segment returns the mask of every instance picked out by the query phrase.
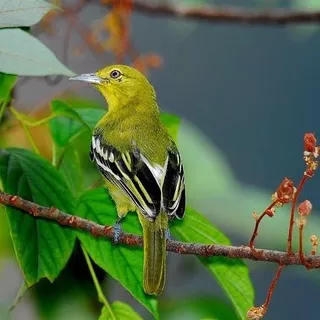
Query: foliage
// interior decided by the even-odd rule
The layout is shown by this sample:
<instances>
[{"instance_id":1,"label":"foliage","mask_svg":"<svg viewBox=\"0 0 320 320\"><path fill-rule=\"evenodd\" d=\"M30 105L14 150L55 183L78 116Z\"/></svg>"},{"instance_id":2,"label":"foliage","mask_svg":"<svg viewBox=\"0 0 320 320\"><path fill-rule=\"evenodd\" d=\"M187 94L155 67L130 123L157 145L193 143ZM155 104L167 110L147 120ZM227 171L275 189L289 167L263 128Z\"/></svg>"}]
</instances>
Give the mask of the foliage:
<instances>
[{"instance_id":1,"label":"foliage","mask_svg":"<svg viewBox=\"0 0 320 320\"><path fill-rule=\"evenodd\" d=\"M4 1L6 0L0 0L0 65L0 72L4 72L9 74L30 75L34 76L53 75L58 75L58 74L70 76L74 73L58 61L54 54L42 43L27 32L16 27L29 27L36 23L49 11L58 8L42 0L26 0L22 1L16 0Z\"/></svg>"},{"instance_id":2,"label":"foliage","mask_svg":"<svg viewBox=\"0 0 320 320\"><path fill-rule=\"evenodd\" d=\"M27 31L18 27L29 27L36 23L48 12L58 8L42 0L3 1L0 7L0 73L0 109L0 120L4 117L7 109L19 121L33 149L32 151L21 148L2 148L0 154L0 177L3 190L39 204L60 209L105 225L112 225L116 218L115 206L105 188L92 188L92 184L97 186L101 184L94 166L88 160L88 154L90 138L93 127L105 112L103 108L91 101L85 103L80 100L54 100L51 104L51 113L43 119L35 120L15 110L11 98L17 75L43 76L57 74L69 76L74 73L57 60L53 53ZM65 228L54 222L37 218L37 212L33 213L35 217L25 214L18 209L6 208L9 224L9 228L16 257L28 287L38 284L41 279L56 281L67 264L72 254L76 252L76 241L80 241L83 252L100 300L104 304L99 319L142 319L133 308L124 302L117 301L109 304L103 295L95 270L91 264L91 260L107 274L118 282L157 319L160 317L158 300L144 293L142 287L142 271L143 255L141 249L122 246L115 246L107 239L95 238L90 235ZM223 289L235 309L226 311L224 304L215 303L221 312L213 311L205 316L218 316L227 313L244 320L247 309L253 305L254 292L248 273L248 269L241 260L230 261L218 258L199 259ZM188 208L185 221L172 224L172 232L179 240L207 243L230 243L224 234L193 209ZM47 160L30 133L30 128L49 124L50 131L50 142L53 146L51 162ZM170 114L162 114L161 118L173 138L177 140L180 127L180 118ZM141 229L136 215L128 215L123 225L124 230L141 235ZM124 7L114 6L113 11L103 20L113 31L114 37L119 30L113 29L113 21L117 15L123 16ZM150 55L144 60L137 58L135 62L142 69L147 66L156 66L160 63L158 57ZM105 47L112 46L117 55L122 56L119 44L110 38ZM209 307L210 303L209 299L204 305Z\"/></svg>"},{"instance_id":3,"label":"foliage","mask_svg":"<svg viewBox=\"0 0 320 320\"><path fill-rule=\"evenodd\" d=\"M75 240L75 233L71 230L63 229L56 224L32 217L12 208L6 208L9 220L12 239L19 264L24 274L24 278L30 287L44 277L52 281L57 277L61 270L65 265L72 252ZM3 149L0 154L0 176L4 190L13 194L18 194L26 199L36 202L45 206L54 206L71 213L75 207L75 202L68 188L62 175L47 161L27 150L19 149Z\"/></svg>"},{"instance_id":4,"label":"foliage","mask_svg":"<svg viewBox=\"0 0 320 320\"><path fill-rule=\"evenodd\" d=\"M16 194L40 204L57 207L67 212L74 212L78 215L105 225L111 225L115 222L116 213L114 205L106 190L101 188L83 192L79 179L82 175L81 162L76 162L77 152L75 148L76 138L80 134L86 131L90 133L94 125L100 118L104 110L95 108L73 109L64 101L54 100L52 104L52 114L49 118L53 142L60 151L54 158L58 158L55 167L38 155L23 149L6 149L2 151L0 158L0 173L3 185L5 191ZM52 281L59 275L72 251L75 235L71 230L67 230L49 221L39 220L12 209L8 209L12 238L16 251L18 259L28 285L32 285L42 277L46 277ZM106 239L98 239L79 231L77 236L94 262L119 282L158 319L157 300L144 294L142 287L142 252L139 248L115 247ZM246 311L253 302L253 291L246 266L241 262L230 262L219 259L202 259L203 264L211 271L232 301L239 316L244 320ZM229 243L226 237L192 209L188 209L185 220L172 226L173 233L179 240L215 243ZM124 230L137 234L142 233L136 215L128 215L123 225ZM176 135L179 127L179 118L165 114L161 117L173 136ZM33 239L25 249L24 245L29 234L33 234ZM55 261L54 268L50 263L51 259ZM78 200L75 206L74 195ZM89 148L89 140L86 147ZM130 308L124 311L129 312ZM70 167L68 171L68 162Z\"/></svg>"},{"instance_id":5,"label":"foliage","mask_svg":"<svg viewBox=\"0 0 320 320\"><path fill-rule=\"evenodd\" d=\"M200 260L208 269L220 284L220 285L232 301L237 312L244 320L247 311L253 303L254 293L247 268L243 262L237 259L229 260L217 257L213 257L211 258L200 258ZM230 244L230 242L226 236L209 223L209 221L198 213L191 209L186 210L186 216L182 222L175 224L172 230L173 234L179 239L186 242L196 243L219 244Z\"/></svg>"}]
</instances>

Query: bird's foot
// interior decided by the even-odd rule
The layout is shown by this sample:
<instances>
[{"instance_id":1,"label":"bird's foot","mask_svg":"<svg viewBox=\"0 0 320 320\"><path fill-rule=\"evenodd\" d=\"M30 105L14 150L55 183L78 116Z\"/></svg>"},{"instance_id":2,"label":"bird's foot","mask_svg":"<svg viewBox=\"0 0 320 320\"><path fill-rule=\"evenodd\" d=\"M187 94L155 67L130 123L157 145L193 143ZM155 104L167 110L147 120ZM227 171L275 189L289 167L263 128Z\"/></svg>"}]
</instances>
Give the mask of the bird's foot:
<instances>
[{"instance_id":1,"label":"bird's foot","mask_svg":"<svg viewBox=\"0 0 320 320\"><path fill-rule=\"evenodd\" d=\"M172 240L171 233L169 228L168 227L165 231L165 234L166 240Z\"/></svg>"},{"instance_id":2,"label":"bird's foot","mask_svg":"<svg viewBox=\"0 0 320 320\"><path fill-rule=\"evenodd\" d=\"M112 242L114 243L112 244L117 244L119 241L122 231L121 223L122 217L119 217L113 227L114 232L114 236Z\"/></svg>"}]
</instances>

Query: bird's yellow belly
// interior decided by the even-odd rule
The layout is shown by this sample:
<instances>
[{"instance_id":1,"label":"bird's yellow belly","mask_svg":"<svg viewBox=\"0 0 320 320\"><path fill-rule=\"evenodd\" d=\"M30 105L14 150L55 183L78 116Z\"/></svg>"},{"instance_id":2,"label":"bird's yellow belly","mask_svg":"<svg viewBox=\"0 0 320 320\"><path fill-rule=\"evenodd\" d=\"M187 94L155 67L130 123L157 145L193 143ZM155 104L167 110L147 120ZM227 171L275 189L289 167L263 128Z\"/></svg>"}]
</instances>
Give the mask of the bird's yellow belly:
<instances>
[{"instance_id":1,"label":"bird's yellow belly","mask_svg":"<svg viewBox=\"0 0 320 320\"><path fill-rule=\"evenodd\" d=\"M129 211L133 212L137 210L136 206L130 198L124 194L125 193L116 186L107 180L105 184L109 192L115 203L117 208L117 212L119 217L124 217Z\"/></svg>"}]
</instances>

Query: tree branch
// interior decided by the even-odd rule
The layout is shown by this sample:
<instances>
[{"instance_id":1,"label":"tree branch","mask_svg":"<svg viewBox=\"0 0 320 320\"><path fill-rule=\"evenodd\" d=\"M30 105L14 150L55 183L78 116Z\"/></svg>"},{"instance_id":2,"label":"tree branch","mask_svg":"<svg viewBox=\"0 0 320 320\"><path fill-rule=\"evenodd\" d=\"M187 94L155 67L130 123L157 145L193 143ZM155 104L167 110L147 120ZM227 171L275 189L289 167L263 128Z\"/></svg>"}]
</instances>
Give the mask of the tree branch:
<instances>
[{"instance_id":1,"label":"tree branch","mask_svg":"<svg viewBox=\"0 0 320 320\"><path fill-rule=\"evenodd\" d=\"M277 263L281 265L303 265L298 254L294 254L290 256L284 252L262 249L251 249L247 246L234 246L218 245L214 244L208 245L193 243L187 243L171 240L167 240L167 250L175 253L196 255L204 257L216 256L232 258L238 258ZM0 191L0 203L9 206L19 209L34 216L56 221L63 226L68 226L74 229L78 229L89 232L94 236L99 237L105 237L113 239L114 235L114 231L112 226L104 226L80 217L68 214L52 207L50 208L41 206L17 196L8 194ZM122 233L119 239L119 243L134 246L142 246L143 240L141 236L126 233ZM311 269L320 268L320 256L309 255L304 258L308 263Z\"/></svg>"},{"instance_id":2,"label":"tree branch","mask_svg":"<svg viewBox=\"0 0 320 320\"><path fill-rule=\"evenodd\" d=\"M294 11L286 9L275 9L267 11L258 11L250 9L245 9L234 7L217 7L203 6L194 8L175 5L150 3L145 1L133 1L132 9L137 12L148 15L174 17L174 18L204 21L212 23L219 22L254 24L281 25L292 23L320 23L320 11ZM108 6L112 6L112 1L105 4Z\"/></svg>"}]
</instances>

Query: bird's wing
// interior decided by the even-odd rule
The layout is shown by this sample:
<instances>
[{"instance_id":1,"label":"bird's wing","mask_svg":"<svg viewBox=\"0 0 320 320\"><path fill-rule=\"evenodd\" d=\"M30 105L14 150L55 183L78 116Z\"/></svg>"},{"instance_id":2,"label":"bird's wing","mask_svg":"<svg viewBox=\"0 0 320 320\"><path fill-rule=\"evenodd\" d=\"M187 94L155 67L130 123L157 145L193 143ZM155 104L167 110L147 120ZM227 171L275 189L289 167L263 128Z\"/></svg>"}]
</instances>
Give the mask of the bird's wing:
<instances>
[{"instance_id":1,"label":"bird's wing","mask_svg":"<svg viewBox=\"0 0 320 320\"><path fill-rule=\"evenodd\" d=\"M180 155L173 142L169 148L166 162L163 167L157 164L151 164L145 156L136 148L124 153L109 145L105 142L101 135L94 135L92 139L90 156L92 161L96 163L101 173L111 182L123 191L135 204L146 217L152 220L157 216L162 207L171 219L175 218L182 219L184 215L186 204L184 171Z\"/></svg>"},{"instance_id":2,"label":"bird's wing","mask_svg":"<svg viewBox=\"0 0 320 320\"><path fill-rule=\"evenodd\" d=\"M182 219L184 215L186 206L185 185L184 171L183 166L180 155L177 149L173 143L168 152L168 158L165 173L165 175L162 186L163 206L169 217L171 219L175 218Z\"/></svg>"},{"instance_id":3,"label":"bird's wing","mask_svg":"<svg viewBox=\"0 0 320 320\"><path fill-rule=\"evenodd\" d=\"M112 183L122 190L134 203L141 212L150 220L154 220L160 212L162 195L161 186L159 175L163 176L162 167L158 167L151 164L140 152L136 147L132 151L123 153L112 146L107 144L100 134L92 136L91 150L90 154L91 160L96 163L101 173Z\"/></svg>"}]
</instances>

